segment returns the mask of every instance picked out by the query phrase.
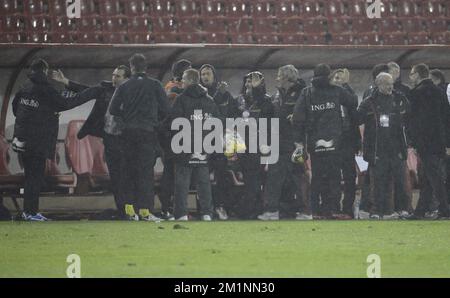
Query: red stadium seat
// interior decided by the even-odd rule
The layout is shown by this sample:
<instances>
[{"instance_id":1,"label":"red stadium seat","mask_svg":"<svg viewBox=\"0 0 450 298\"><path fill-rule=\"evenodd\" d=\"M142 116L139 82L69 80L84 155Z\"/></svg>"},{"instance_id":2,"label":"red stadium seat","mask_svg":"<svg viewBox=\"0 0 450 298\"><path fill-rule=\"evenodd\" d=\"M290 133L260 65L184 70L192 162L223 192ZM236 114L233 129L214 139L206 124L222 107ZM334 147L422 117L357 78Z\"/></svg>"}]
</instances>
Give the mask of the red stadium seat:
<instances>
[{"instance_id":1,"label":"red stadium seat","mask_svg":"<svg viewBox=\"0 0 450 298\"><path fill-rule=\"evenodd\" d=\"M386 45L407 45L408 43L408 38L406 34L404 33L393 33L389 34L383 34L381 39L383 44Z\"/></svg>"},{"instance_id":2,"label":"red stadium seat","mask_svg":"<svg viewBox=\"0 0 450 298\"><path fill-rule=\"evenodd\" d=\"M128 31L131 32L151 32L153 29L153 23L151 19L146 17L133 17L128 19Z\"/></svg>"},{"instance_id":3,"label":"red stadium seat","mask_svg":"<svg viewBox=\"0 0 450 298\"><path fill-rule=\"evenodd\" d=\"M424 20L421 18L399 18L398 21L401 27L403 32L416 32L423 31L424 29L423 24Z\"/></svg>"},{"instance_id":4,"label":"red stadium seat","mask_svg":"<svg viewBox=\"0 0 450 298\"><path fill-rule=\"evenodd\" d=\"M205 15L208 17L216 18L220 18L225 17L226 11L226 5L225 1L219 0L213 0L211 1L207 1L203 9L203 15Z\"/></svg>"},{"instance_id":5,"label":"red stadium seat","mask_svg":"<svg viewBox=\"0 0 450 298\"><path fill-rule=\"evenodd\" d=\"M103 19L103 31L107 32L126 31L128 30L128 18L122 17L107 17Z\"/></svg>"},{"instance_id":6,"label":"red stadium seat","mask_svg":"<svg viewBox=\"0 0 450 298\"><path fill-rule=\"evenodd\" d=\"M251 20L238 18L227 18L223 21L227 24L227 29L229 33L238 34L238 33L243 34L245 34L253 32L253 23Z\"/></svg>"},{"instance_id":7,"label":"red stadium seat","mask_svg":"<svg viewBox=\"0 0 450 298\"><path fill-rule=\"evenodd\" d=\"M199 17L202 13L202 9L201 2L195 1L181 0L177 0L179 1L175 1L176 5L175 12L178 17L191 17L195 16Z\"/></svg>"},{"instance_id":8,"label":"red stadium seat","mask_svg":"<svg viewBox=\"0 0 450 298\"><path fill-rule=\"evenodd\" d=\"M256 39L253 35L252 33L241 33L239 34L234 34L230 35L232 39L233 43L240 44L249 44L256 43Z\"/></svg>"},{"instance_id":9,"label":"red stadium seat","mask_svg":"<svg viewBox=\"0 0 450 298\"><path fill-rule=\"evenodd\" d=\"M228 19L228 17L237 18L250 18L251 16L251 11L252 7L250 2L243 0L229 0L231 1L226 1L226 6L227 4L226 11L226 15Z\"/></svg>"},{"instance_id":10,"label":"red stadium seat","mask_svg":"<svg viewBox=\"0 0 450 298\"><path fill-rule=\"evenodd\" d=\"M349 20L340 18L341 19L328 19L327 23L328 25L328 31L332 33L345 33L350 31L350 27L348 23Z\"/></svg>"},{"instance_id":11,"label":"red stadium seat","mask_svg":"<svg viewBox=\"0 0 450 298\"><path fill-rule=\"evenodd\" d=\"M254 3L252 4L251 15L252 18L273 18L277 17L277 6L275 1L259 1L261 2Z\"/></svg>"},{"instance_id":12,"label":"red stadium seat","mask_svg":"<svg viewBox=\"0 0 450 298\"><path fill-rule=\"evenodd\" d=\"M428 28L428 31L433 33L450 31L450 19L442 18L434 18L432 19L428 19L426 23Z\"/></svg>"},{"instance_id":13,"label":"red stadium seat","mask_svg":"<svg viewBox=\"0 0 450 298\"><path fill-rule=\"evenodd\" d=\"M401 17L414 17L421 16L423 15L423 11L422 2L424 1L422 1L399 0L397 6L398 11L398 16Z\"/></svg>"},{"instance_id":14,"label":"red stadium seat","mask_svg":"<svg viewBox=\"0 0 450 298\"><path fill-rule=\"evenodd\" d=\"M207 34L203 33L197 33L193 32L195 33L187 33L179 34L174 42L189 43L206 43Z\"/></svg>"},{"instance_id":15,"label":"red stadium seat","mask_svg":"<svg viewBox=\"0 0 450 298\"><path fill-rule=\"evenodd\" d=\"M152 31L155 33L163 33L176 32L178 23L177 22L174 18L168 17L160 17L156 19L152 19L153 29Z\"/></svg>"},{"instance_id":16,"label":"red stadium seat","mask_svg":"<svg viewBox=\"0 0 450 298\"><path fill-rule=\"evenodd\" d=\"M290 19L282 19L279 24L280 26L280 32L283 33L299 33L304 32L304 28L303 21L301 18L292 18Z\"/></svg>"},{"instance_id":17,"label":"red stadium seat","mask_svg":"<svg viewBox=\"0 0 450 298\"><path fill-rule=\"evenodd\" d=\"M302 33L296 34L298 33L284 33L279 35L282 40L284 45L285 44L304 44L305 42L305 35Z\"/></svg>"},{"instance_id":18,"label":"red stadium seat","mask_svg":"<svg viewBox=\"0 0 450 298\"><path fill-rule=\"evenodd\" d=\"M326 6L325 4L326 10L326 15L328 18L329 19L335 19L344 16L345 11L343 2L334 0L336 1L327 1Z\"/></svg>"},{"instance_id":19,"label":"red stadium seat","mask_svg":"<svg viewBox=\"0 0 450 298\"><path fill-rule=\"evenodd\" d=\"M435 1L425 1L424 3L423 12L423 16L426 17L441 17L445 15L446 14L442 11L442 7L439 2Z\"/></svg>"},{"instance_id":20,"label":"red stadium seat","mask_svg":"<svg viewBox=\"0 0 450 298\"><path fill-rule=\"evenodd\" d=\"M353 41L353 36L354 35L346 33L348 34L336 34L332 35L331 44L336 45L349 45L353 44L354 40Z\"/></svg>"},{"instance_id":21,"label":"red stadium seat","mask_svg":"<svg viewBox=\"0 0 450 298\"><path fill-rule=\"evenodd\" d=\"M91 149L93 153L93 162L92 169L89 176L89 181L92 188L102 187L106 187L109 183L109 174L104 155L104 146L100 138L95 137L91 136L87 136L88 141Z\"/></svg>"},{"instance_id":22,"label":"red stadium seat","mask_svg":"<svg viewBox=\"0 0 450 298\"><path fill-rule=\"evenodd\" d=\"M27 12L28 13L35 16L38 15L49 15L50 11L50 9L48 1L33 0L29 0L27 4L25 9Z\"/></svg>"},{"instance_id":23,"label":"red stadium seat","mask_svg":"<svg viewBox=\"0 0 450 298\"><path fill-rule=\"evenodd\" d=\"M444 32L433 34L433 43L438 44L450 44L450 32L448 31L446 32Z\"/></svg>"},{"instance_id":24,"label":"red stadium seat","mask_svg":"<svg viewBox=\"0 0 450 298\"><path fill-rule=\"evenodd\" d=\"M24 187L24 178L23 174L12 174L9 168L10 157L9 153L10 147L8 143L4 137L0 135L0 191L2 192L6 190L15 190L19 193L19 189Z\"/></svg>"},{"instance_id":25,"label":"red stadium seat","mask_svg":"<svg viewBox=\"0 0 450 298\"><path fill-rule=\"evenodd\" d=\"M120 14L120 10L118 8L117 4L115 0L106 0L98 2L100 6L99 5L100 14L103 16L115 16Z\"/></svg>"},{"instance_id":26,"label":"red stadium seat","mask_svg":"<svg viewBox=\"0 0 450 298\"><path fill-rule=\"evenodd\" d=\"M278 1L275 3L276 7L276 14L278 19L282 20L288 18L295 18L300 16L300 2L298 1Z\"/></svg>"},{"instance_id":27,"label":"red stadium seat","mask_svg":"<svg viewBox=\"0 0 450 298\"><path fill-rule=\"evenodd\" d=\"M324 23L324 19L319 19L315 18L317 19L311 19L304 21L304 32L308 34L315 34L325 32Z\"/></svg>"},{"instance_id":28,"label":"red stadium seat","mask_svg":"<svg viewBox=\"0 0 450 298\"><path fill-rule=\"evenodd\" d=\"M351 29L353 33L361 33L374 32L375 30L374 20L373 20L366 18L359 18L357 19L353 19L350 21L352 25L351 24Z\"/></svg>"},{"instance_id":29,"label":"red stadium seat","mask_svg":"<svg viewBox=\"0 0 450 298\"><path fill-rule=\"evenodd\" d=\"M227 44L231 43L231 37L226 33L206 33L206 40L208 43L223 44Z\"/></svg>"},{"instance_id":30,"label":"red stadium seat","mask_svg":"<svg viewBox=\"0 0 450 298\"><path fill-rule=\"evenodd\" d=\"M397 32L401 29L396 19L394 18L383 18L375 20L375 24L377 25L378 29L377 31L382 34Z\"/></svg>"},{"instance_id":31,"label":"red stadium seat","mask_svg":"<svg viewBox=\"0 0 450 298\"><path fill-rule=\"evenodd\" d=\"M276 23L277 22L270 19L253 19L254 31L256 33L266 34L270 34L272 32L276 32L277 27Z\"/></svg>"},{"instance_id":32,"label":"red stadium seat","mask_svg":"<svg viewBox=\"0 0 450 298\"><path fill-rule=\"evenodd\" d=\"M360 0L350 0L344 2L344 9L348 15L354 18L355 17L367 18L366 9L366 1Z\"/></svg>"},{"instance_id":33,"label":"red stadium seat","mask_svg":"<svg viewBox=\"0 0 450 298\"><path fill-rule=\"evenodd\" d=\"M182 36L186 34L182 34L180 35L176 33L162 33L156 32L151 35L152 39L155 43L174 43L181 42L180 36ZM187 36L186 39L189 39ZM191 37L190 37L191 39L193 38Z\"/></svg>"},{"instance_id":34,"label":"red stadium seat","mask_svg":"<svg viewBox=\"0 0 450 298\"><path fill-rule=\"evenodd\" d=\"M178 18L178 24L175 26L178 28L178 32L183 33L193 33L201 31L203 31L201 27L200 28L200 23L201 19L193 17L185 17L183 18Z\"/></svg>"},{"instance_id":35,"label":"red stadium seat","mask_svg":"<svg viewBox=\"0 0 450 298\"><path fill-rule=\"evenodd\" d=\"M408 43L411 44L422 44L426 45L427 44L431 44L433 41L429 33L428 32L424 32L420 33L410 33L408 36Z\"/></svg>"},{"instance_id":36,"label":"red stadium seat","mask_svg":"<svg viewBox=\"0 0 450 298\"><path fill-rule=\"evenodd\" d=\"M380 44L380 38L378 34L376 33L361 33L359 34L354 34L353 36L354 40L354 44L359 45L375 45Z\"/></svg>"},{"instance_id":37,"label":"red stadium seat","mask_svg":"<svg viewBox=\"0 0 450 298\"><path fill-rule=\"evenodd\" d=\"M305 3L301 2L301 16L304 18L313 18L323 16L321 17L325 16L325 6L324 1L306 1Z\"/></svg>"},{"instance_id":38,"label":"red stadium seat","mask_svg":"<svg viewBox=\"0 0 450 298\"><path fill-rule=\"evenodd\" d=\"M323 45L328 44L328 43L325 37L325 34L305 34L305 43L309 45Z\"/></svg>"},{"instance_id":39,"label":"red stadium seat","mask_svg":"<svg viewBox=\"0 0 450 298\"><path fill-rule=\"evenodd\" d=\"M227 25L225 24L228 24L225 19L221 18L204 18L203 21L203 30L210 33L222 33L227 32Z\"/></svg>"},{"instance_id":40,"label":"red stadium seat","mask_svg":"<svg viewBox=\"0 0 450 298\"><path fill-rule=\"evenodd\" d=\"M3 16L3 26L2 31L5 32L16 32L25 30L30 28L29 20L28 20L27 16L23 15L11 15L7 16Z\"/></svg>"}]
</instances>

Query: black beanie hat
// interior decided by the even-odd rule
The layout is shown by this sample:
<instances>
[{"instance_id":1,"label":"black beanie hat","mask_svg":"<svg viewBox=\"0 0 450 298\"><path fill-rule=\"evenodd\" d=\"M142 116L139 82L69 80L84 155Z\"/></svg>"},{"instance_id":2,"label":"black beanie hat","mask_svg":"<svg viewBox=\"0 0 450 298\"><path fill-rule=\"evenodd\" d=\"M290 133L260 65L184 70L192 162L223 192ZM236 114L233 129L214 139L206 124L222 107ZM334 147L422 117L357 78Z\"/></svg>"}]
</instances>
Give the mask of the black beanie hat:
<instances>
[{"instance_id":1,"label":"black beanie hat","mask_svg":"<svg viewBox=\"0 0 450 298\"><path fill-rule=\"evenodd\" d=\"M180 81L182 77L184 71L190 68L191 68L192 64L190 61L183 59L174 63L172 67L172 72L173 76L176 80Z\"/></svg>"}]
</instances>

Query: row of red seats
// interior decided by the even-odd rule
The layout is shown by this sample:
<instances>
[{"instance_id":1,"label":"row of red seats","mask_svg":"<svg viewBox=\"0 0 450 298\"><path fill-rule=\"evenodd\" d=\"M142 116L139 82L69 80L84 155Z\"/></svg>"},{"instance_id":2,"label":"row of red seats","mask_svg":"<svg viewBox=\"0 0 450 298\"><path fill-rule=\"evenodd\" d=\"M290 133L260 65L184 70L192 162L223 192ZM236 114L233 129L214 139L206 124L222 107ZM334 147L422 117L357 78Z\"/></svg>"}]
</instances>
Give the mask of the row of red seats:
<instances>
[{"instance_id":1,"label":"row of red seats","mask_svg":"<svg viewBox=\"0 0 450 298\"><path fill-rule=\"evenodd\" d=\"M205 19L197 18L176 18L164 17L154 18L136 17L132 18L110 17L87 17L77 20L73 20L65 18L34 17L28 20L24 17L0 17L0 28L2 32L15 32L19 31L28 32L71 32L75 31L82 32L103 31L110 32L119 31L161 33L175 32L186 33L204 32L217 33L245 33L249 32L260 33L292 33L296 32L311 33L329 32L334 33L346 33L351 32L355 33L376 32L386 33L395 32L419 32L423 31L436 32L450 31L450 18L436 18L432 19L420 18L384 18L380 20L364 18L345 18L333 19L321 18L307 19L297 18L268 20L260 18L250 19L233 18L221 19L209 18Z\"/></svg>"},{"instance_id":2,"label":"row of red seats","mask_svg":"<svg viewBox=\"0 0 450 298\"><path fill-rule=\"evenodd\" d=\"M324 33L310 34L298 33L270 34L259 33L238 34L216 33L169 33L153 34L146 32L132 34L125 32L94 32L78 34L53 34L45 33L28 35L21 33L16 33L0 34L0 43L23 43L27 42L38 43L83 43L116 44L143 44L166 43L201 43L224 44L277 44L328 45L403 45L426 44L450 44L450 32L433 33L423 32L419 32L412 34L408 34L400 32L383 34L373 33L364 33L358 34L350 33L334 34Z\"/></svg>"},{"instance_id":3,"label":"row of red seats","mask_svg":"<svg viewBox=\"0 0 450 298\"><path fill-rule=\"evenodd\" d=\"M129 1L119 0L82 0L81 12L82 16L100 15L113 16L117 15L132 16L137 16L145 14L158 16L162 15L183 16L190 16L194 15L205 16L250 17L289 17L296 16L305 17L328 16L347 16L356 17L366 16L367 1L363 0L319 0L313 1L283 0L279 1L271 0L201 0L194 1L189 0L133 0ZM450 4L444 0L383 0L383 16L419 16L432 17L450 15ZM0 7L0 14L17 14L65 15L66 9L65 0L2 0Z\"/></svg>"}]
</instances>

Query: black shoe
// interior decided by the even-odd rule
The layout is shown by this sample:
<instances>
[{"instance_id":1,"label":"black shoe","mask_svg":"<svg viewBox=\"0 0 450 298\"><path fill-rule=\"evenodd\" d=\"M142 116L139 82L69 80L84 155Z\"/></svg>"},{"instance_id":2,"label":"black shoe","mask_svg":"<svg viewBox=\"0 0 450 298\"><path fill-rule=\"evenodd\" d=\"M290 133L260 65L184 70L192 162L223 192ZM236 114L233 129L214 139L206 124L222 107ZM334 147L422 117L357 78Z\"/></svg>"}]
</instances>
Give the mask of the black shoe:
<instances>
[{"instance_id":1,"label":"black shoe","mask_svg":"<svg viewBox=\"0 0 450 298\"><path fill-rule=\"evenodd\" d=\"M174 215L167 211L168 212L161 212L159 218L160 218L167 221L174 221L175 219Z\"/></svg>"},{"instance_id":2,"label":"black shoe","mask_svg":"<svg viewBox=\"0 0 450 298\"><path fill-rule=\"evenodd\" d=\"M411 214L411 215L403 217L404 219L409 220L423 220L424 218L423 216L414 214Z\"/></svg>"}]
</instances>

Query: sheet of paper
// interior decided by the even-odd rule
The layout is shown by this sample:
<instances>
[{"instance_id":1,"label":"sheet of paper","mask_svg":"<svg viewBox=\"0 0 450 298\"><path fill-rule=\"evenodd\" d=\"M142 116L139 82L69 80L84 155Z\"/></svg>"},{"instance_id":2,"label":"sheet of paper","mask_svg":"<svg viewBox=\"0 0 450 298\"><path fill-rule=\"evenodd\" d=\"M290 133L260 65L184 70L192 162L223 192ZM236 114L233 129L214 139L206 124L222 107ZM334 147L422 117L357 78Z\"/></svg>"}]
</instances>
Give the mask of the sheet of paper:
<instances>
[{"instance_id":1,"label":"sheet of paper","mask_svg":"<svg viewBox=\"0 0 450 298\"><path fill-rule=\"evenodd\" d=\"M368 163L365 161L364 160L362 156L355 156L355 160L359 169L360 172L364 172L367 171L368 167Z\"/></svg>"}]
</instances>

